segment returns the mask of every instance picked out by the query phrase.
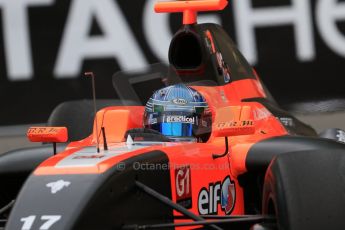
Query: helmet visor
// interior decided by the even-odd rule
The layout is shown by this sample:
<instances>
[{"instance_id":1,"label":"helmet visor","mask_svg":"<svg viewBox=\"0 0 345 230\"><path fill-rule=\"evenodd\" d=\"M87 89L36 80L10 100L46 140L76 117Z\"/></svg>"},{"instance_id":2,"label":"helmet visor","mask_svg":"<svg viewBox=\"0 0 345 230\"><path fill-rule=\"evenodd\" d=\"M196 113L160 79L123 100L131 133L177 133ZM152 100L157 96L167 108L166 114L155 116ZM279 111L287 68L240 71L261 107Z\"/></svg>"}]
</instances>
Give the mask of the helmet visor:
<instances>
[{"instance_id":1,"label":"helmet visor","mask_svg":"<svg viewBox=\"0 0 345 230\"><path fill-rule=\"evenodd\" d=\"M193 124L189 123L185 123L171 122L168 123L166 122L162 123L151 125L156 127L153 128L157 130L160 132L164 135L167 136L186 137L192 137L193 131L192 133L193 128Z\"/></svg>"}]
</instances>

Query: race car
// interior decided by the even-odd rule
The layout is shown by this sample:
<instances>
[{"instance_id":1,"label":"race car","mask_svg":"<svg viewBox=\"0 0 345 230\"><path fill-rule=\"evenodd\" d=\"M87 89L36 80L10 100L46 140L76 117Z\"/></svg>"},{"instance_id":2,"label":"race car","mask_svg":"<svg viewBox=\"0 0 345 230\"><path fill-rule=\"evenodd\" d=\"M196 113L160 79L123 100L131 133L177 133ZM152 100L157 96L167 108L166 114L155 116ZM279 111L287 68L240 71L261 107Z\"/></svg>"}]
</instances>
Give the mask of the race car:
<instances>
[{"instance_id":1,"label":"race car","mask_svg":"<svg viewBox=\"0 0 345 230\"><path fill-rule=\"evenodd\" d=\"M313 129L279 107L257 75L222 28L215 24L197 24L197 13L201 11L222 10L227 6L227 0L196 0L192 1L158 2L155 6L156 12L183 12L183 25L172 39L169 52L169 65L155 64L142 71L121 72L114 74L112 81L121 101L90 101L67 102L57 107L53 112L46 127L31 127L27 134L31 141L45 143L41 146L12 151L0 155L0 219L1 228L6 230L103 229L321 229L342 229L345 225L345 157L344 131L332 128L320 135ZM98 105L94 109L103 107L92 117L93 103Z\"/></svg>"}]
</instances>

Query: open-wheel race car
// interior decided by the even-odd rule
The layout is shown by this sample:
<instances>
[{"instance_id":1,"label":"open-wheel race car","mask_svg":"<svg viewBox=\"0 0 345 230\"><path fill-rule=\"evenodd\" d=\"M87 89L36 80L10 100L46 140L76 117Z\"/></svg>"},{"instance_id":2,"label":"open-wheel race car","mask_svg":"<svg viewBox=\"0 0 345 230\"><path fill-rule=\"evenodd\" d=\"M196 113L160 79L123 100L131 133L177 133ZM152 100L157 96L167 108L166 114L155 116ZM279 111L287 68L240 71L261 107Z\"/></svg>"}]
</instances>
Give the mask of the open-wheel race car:
<instances>
[{"instance_id":1,"label":"open-wheel race car","mask_svg":"<svg viewBox=\"0 0 345 230\"><path fill-rule=\"evenodd\" d=\"M155 64L141 71L121 72L114 74L112 82L121 100L111 101L100 100L94 101L100 109L94 118L92 102L88 101L66 102L56 108L49 119L47 127L32 127L27 134L32 142L44 142L42 146L15 150L0 155L0 228L8 230L131 229L343 229L345 225L345 158L344 131L332 128L319 136L313 129L279 107L248 63L222 28L215 24L197 24L197 11L223 10L227 4L227 0L197 0L193 1L159 2L155 7L156 12L183 12L183 26L172 39L169 52L170 66ZM54 143L53 150L48 143Z\"/></svg>"}]
</instances>

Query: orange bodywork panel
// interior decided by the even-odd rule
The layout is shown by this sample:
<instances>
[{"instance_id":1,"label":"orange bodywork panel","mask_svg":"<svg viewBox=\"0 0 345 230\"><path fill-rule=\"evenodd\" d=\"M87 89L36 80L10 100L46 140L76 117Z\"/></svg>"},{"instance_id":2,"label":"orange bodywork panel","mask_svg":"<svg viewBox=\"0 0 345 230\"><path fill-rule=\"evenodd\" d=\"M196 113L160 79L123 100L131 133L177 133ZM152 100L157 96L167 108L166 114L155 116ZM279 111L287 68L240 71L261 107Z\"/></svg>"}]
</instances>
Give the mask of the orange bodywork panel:
<instances>
[{"instance_id":1,"label":"orange bodywork panel","mask_svg":"<svg viewBox=\"0 0 345 230\"><path fill-rule=\"evenodd\" d=\"M99 143L103 143L102 133L101 132L101 128L104 127L106 134L108 143L116 143L124 141L124 136L127 130L142 127L143 125L142 119L138 119L138 117L142 118L144 111L144 107L140 106L132 106L128 107L124 106L120 106L118 107L109 107L102 110L97 113L98 130L96 130L96 120L94 123L94 131L92 135L93 139L92 138L93 143L97 143L97 137L99 142Z\"/></svg>"},{"instance_id":2,"label":"orange bodywork panel","mask_svg":"<svg viewBox=\"0 0 345 230\"><path fill-rule=\"evenodd\" d=\"M44 175L77 174L99 174L103 173L109 169L123 160L126 160L127 158L136 156L141 154L149 150L146 149L142 149L138 151L133 151L126 154L103 161L97 164L91 166L81 167L58 167L59 162L60 162L67 158L71 156L83 148L72 148L54 156L43 162L34 172L35 175ZM96 153L96 147L95 150L95 154L92 156L95 158L99 157L100 158L104 157L102 149L100 153ZM109 148L113 148L110 145Z\"/></svg>"},{"instance_id":3,"label":"orange bodywork panel","mask_svg":"<svg viewBox=\"0 0 345 230\"><path fill-rule=\"evenodd\" d=\"M183 23L184 25L193 24L197 22L197 12L204 11L215 11L222 10L226 7L228 3L227 0L195 0L191 1L178 1L164 2L160 2L156 3L154 8L156 13L170 13L183 12Z\"/></svg>"},{"instance_id":4,"label":"orange bodywork panel","mask_svg":"<svg viewBox=\"0 0 345 230\"><path fill-rule=\"evenodd\" d=\"M142 119L144 110L144 106L117 106L115 107L108 107L103 109L98 112L96 117L99 130L96 130L96 119L94 122L93 134L87 138L83 140L70 143L66 149L66 151L51 158L43 162L35 171L35 175L69 174L94 174L103 173L117 163L118 163L121 158L112 159L102 162L101 164L88 167L75 167L63 168L55 167L60 161L80 150L84 147L93 146L97 143L97 134L101 150L103 150L103 140L101 130L103 126L106 132L107 142L109 143L109 147L112 147L112 143L118 143L124 141L124 136L127 130L142 127ZM139 152L134 151L129 154L134 156L142 152ZM93 156L97 158L97 155ZM100 154L99 157L103 157Z\"/></svg>"}]
</instances>

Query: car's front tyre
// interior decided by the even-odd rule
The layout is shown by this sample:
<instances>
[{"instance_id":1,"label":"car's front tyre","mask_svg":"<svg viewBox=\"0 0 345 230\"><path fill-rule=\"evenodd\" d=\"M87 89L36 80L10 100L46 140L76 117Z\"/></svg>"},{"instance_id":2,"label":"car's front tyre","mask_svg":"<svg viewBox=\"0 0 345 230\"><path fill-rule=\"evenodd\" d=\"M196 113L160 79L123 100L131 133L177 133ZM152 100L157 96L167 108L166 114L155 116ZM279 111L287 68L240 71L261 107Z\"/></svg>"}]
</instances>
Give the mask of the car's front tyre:
<instances>
[{"instance_id":1,"label":"car's front tyre","mask_svg":"<svg viewBox=\"0 0 345 230\"><path fill-rule=\"evenodd\" d=\"M289 153L280 155L273 160L267 170L265 178L263 193L263 214L274 215L277 219L277 223L278 229L290 230L309 229L345 229L345 151L340 150L327 151L308 151Z\"/></svg>"}]
</instances>

